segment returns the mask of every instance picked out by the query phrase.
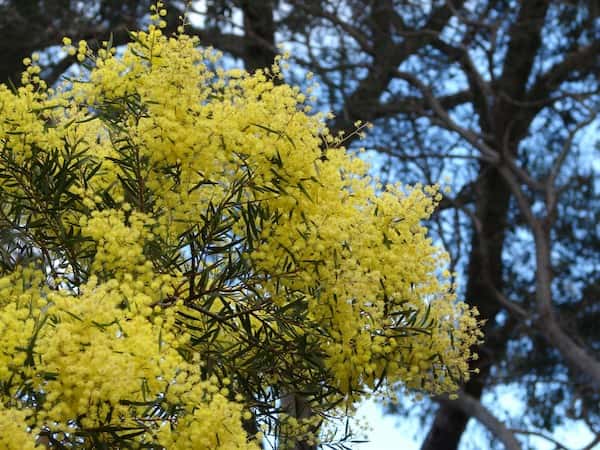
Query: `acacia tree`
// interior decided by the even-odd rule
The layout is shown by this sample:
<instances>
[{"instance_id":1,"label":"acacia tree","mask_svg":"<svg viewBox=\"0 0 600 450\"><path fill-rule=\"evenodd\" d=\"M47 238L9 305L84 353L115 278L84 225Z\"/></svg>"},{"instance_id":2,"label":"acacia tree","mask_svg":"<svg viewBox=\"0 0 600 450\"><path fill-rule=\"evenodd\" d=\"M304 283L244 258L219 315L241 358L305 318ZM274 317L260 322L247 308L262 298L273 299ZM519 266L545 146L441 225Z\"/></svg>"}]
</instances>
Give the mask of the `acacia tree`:
<instances>
[{"instance_id":1,"label":"acacia tree","mask_svg":"<svg viewBox=\"0 0 600 450\"><path fill-rule=\"evenodd\" d=\"M446 254L431 243L421 222L432 213L439 198L436 187L380 186L367 175L366 163L344 151L342 137L330 135L321 114L309 115L310 106L300 89L281 83L279 65L249 74L241 70L208 69L217 60L213 52L197 50L197 41L180 30L171 37L164 34L166 12L160 3L153 7L149 28L133 33L120 58L108 41L96 52L65 37L65 51L87 67L87 73L50 90L39 76L38 55L26 59L19 89L0 86L0 184L2 239L0 290L0 334L4 343L0 356L0 442L4 448L33 448L36 443L56 448L259 448L262 427L277 436L280 448L334 439L316 431L330 415L349 413L365 391L397 385L436 394L452 391L469 375L468 361L479 334L473 312L455 299L454 286L442 270ZM311 409L308 418L282 407L290 395L299 397Z\"/></svg>"},{"instance_id":2,"label":"acacia tree","mask_svg":"<svg viewBox=\"0 0 600 450\"><path fill-rule=\"evenodd\" d=\"M277 51L277 42L291 47L293 68L312 71L321 84L317 107L336 112L329 124L332 130L349 129L357 118L376 122L378 133L372 133L367 145L383 154L388 178L437 180L447 174L455 194L441 201L431 223L449 250L467 301L480 309L486 321L486 342L474 367L481 373L470 381L458 403L441 399L425 448L456 448L470 417L474 416L515 448L520 445L509 426L529 434L549 431L567 415L586 421L594 434L599 430L597 375L598 333L597 329L598 273L598 224L597 169L589 163L596 148L593 135L598 108L598 10L594 2L489 0L473 2L439 0L425 4L403 0L367 1L255 1L213 0L204 3L202 26L190 26L190 32L253 68L270 63ZM526 413L504 425L479 403L482 394L504 384L523 386ZM174 1L168 4L177 16L185 4ZM99 25L95 36L109 33ZM285 77L293 80L296 71L289 71ZM74 27L73 36L87 28ZM75 15L65 16L64 27Z\"/></svg>"}]
</instances>

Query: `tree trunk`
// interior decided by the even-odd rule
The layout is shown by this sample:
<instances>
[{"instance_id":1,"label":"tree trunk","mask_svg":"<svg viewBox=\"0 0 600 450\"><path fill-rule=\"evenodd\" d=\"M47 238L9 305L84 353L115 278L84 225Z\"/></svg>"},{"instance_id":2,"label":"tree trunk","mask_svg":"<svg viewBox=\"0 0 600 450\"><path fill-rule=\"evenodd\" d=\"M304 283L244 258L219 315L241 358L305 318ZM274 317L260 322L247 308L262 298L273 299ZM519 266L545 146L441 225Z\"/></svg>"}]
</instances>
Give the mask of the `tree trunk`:
<instances>
[{"instance_id":1,"label":"tree trunk","mask_svg":"<svg viewBox=\"0 0 600 450\"><path fill-rule=\"evenodd\" d=\"M264 68L269 68L273 63L276 55L275 46L275 27L273 17L274 0L242 0L241 4L244 20L244 62L246 69L250 72Z\"/></svg>"},{"instance_id":2,"label":"tree trunk","mask_svg":"<svg viewBox=\"0 0 600 450\"><path fill-rule=\"evenodd\" d=\"M310 418L312 414L312 410L310 406L302 395L291 393L283 396L281 400L281 408L284 413L291 417L298 419L305 419ZM292 450L316 450L316 445L312 445L305 441L299 440L292 442L285 442L284 448ZM282 440L286 438L280 436L279 439Z\"/></svg>"},{"instance_id":3,"label":"tree trunk","mask_svg":"<svg viewBox=\"0 0 600 450\"><path fill-rule=\"evenodd\" d=\"M484 345L474 350L481 356L471 367L480 370L479 374L473 376L463 389L467 394L476 399L480 399L491 367L499 352L503 352L506 342L505 332L496 325L495 318L500 308L490 287L490 283L500 291L502 286L502 249L506 231L506 224L510 195L509 190L501 176L495 169L482 165L480 171L482 175L476 187L476 215L480 225L480 231L474 230L472 235L468 271L468 280L466 292L466 299L469 304L477 306L486 324L483 330L486 341ZM451 401L440 405L433 423L422 446L422 450L455 450L470 418L465 412L453 406Z\"/></svg>"}]
</instances>

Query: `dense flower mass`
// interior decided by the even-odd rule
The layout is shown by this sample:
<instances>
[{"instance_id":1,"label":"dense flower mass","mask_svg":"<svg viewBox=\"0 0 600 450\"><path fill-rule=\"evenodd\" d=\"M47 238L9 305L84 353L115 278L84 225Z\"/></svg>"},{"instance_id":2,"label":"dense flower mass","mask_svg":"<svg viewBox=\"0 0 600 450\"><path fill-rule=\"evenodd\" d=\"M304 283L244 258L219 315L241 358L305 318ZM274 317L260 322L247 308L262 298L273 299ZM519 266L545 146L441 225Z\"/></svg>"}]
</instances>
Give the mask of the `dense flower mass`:
<instances>
[{"instance_id":1,"label":"dense flower mass","mask_svg":"<svg viewBox=\"0 0 600 450\"><path fill-rule=\"evenodd\" d=\"M400 384L407 388L436 394L453 391L467 374L472 345L479 339L474 313L456 300L448 275L442 271L447 255L431 243L421 222L432 213L439 196L435 187L380 186L368 176L365 162L349 154L327 130L323 116L307 114L310 108L301 90L281 82L278 66L251 74L238 70L211 70L217 56L181 31L170 38L162 33L160 4L148 29L135 33L119 58L108 42L94 54L83 41L76 49L68 38L64 46L88 68L87 76L70 80L52 91L39 78L39 68L29 60L17 92L0 85L0 221L10 242L3 247L0 283L0 444L8 448L33 448L36 442L75 448L143 445L176 449L258 449L260 425L280 422L279 435L311 440L324 416L350 408L367 391ZM296 394L311 408L308 417L298 417L281 405Z\"/></svg>"}]
</instances>

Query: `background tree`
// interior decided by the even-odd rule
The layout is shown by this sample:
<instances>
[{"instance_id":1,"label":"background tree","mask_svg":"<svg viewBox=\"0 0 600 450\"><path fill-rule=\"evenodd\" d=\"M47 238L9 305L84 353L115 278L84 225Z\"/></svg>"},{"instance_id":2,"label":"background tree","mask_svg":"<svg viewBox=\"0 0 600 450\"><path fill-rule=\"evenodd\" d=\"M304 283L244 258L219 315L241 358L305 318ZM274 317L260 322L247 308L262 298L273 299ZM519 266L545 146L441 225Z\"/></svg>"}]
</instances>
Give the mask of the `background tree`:
<instances>
[{"instance_id":1,"label":"background tree","mask_svg":"<svg viewBox=\"0 0 600 450\"><path fill-rule=\"evenodd\" d=\"M294 69L285 76L292 81L299 71L312 71L321 84L318 98L323 108L334 111L333 130L345 129L359 119L374 121L380 131L367 142L383 159L382 169L389 179L437 181L447 175L454 194L443 200L434 219L441 239L450 251L466 300L479 308L486 320L486 343L475 366L481 374L464 386L463 400L450 403L441 398L423 448L457 448L471 414L499 435L515 437L509 428L518 428L525 433L548 433L568 416L584 420L593 434L598 434L598 334L593 325L598 313L598 224L597 143L599 21L596 2L534 1L436 1L428 3L386 0L378 1L243 2L207 1L192 29L203 41L243 60L250 69L272 59L280 42L292 49ZM527 406L527 413L504 424L489 419L484 408L475 406L483 394L504 385L516 386ZM171 8L180 10L186 5L172 1Z\"/></svg>"}]
</instances>

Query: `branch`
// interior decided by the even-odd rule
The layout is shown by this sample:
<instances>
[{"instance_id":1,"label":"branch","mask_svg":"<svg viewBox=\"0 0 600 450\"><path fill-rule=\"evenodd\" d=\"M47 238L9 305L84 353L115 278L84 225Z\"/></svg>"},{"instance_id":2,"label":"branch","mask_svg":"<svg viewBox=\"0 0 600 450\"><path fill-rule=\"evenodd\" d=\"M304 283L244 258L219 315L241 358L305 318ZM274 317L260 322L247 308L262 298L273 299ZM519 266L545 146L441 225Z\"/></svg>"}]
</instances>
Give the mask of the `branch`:
<instances>
[{"instance_id":1,"label":"branch","mask_svg":"<svg viewBox=\"0 0 600 450\"><path fill-rule=\"evenodd\" d=\"M457 400L438 399L438 401L458 409L468 416L474 417L484 426L504 445L507 450L521 450L521 445L512 432L486 408L476 399L472 396L462 391L457 395L459 395Z\"/></svg>"},{"instance_id":2,"label":"branch","mask_svg":"<svg viewBox=\"0 0 600 450\"><path fill-rule=\"evenodd\" d=\"M534 83L522 99L517 99L514 95L509 96L507 92L502 92L502 99L513 105L520 106L516 111L515 120L523 124L528 123L546 106L567 97L578 98L583 94L563 94L555 97L551 94L557 91L565 81L572 81L568 78L574 71L578 73L577 80L581 80L590 75L597 73L600 68L600 61L597 56L600 51L600 40L596 40L592 44L579 48L568 54L561 62L557 63L541 75L537 77Z\"/></svg>"},{"instance_id":3,"label":"branch","mask_svg":"<svg viewBox=\"0 0 600 450\"><path fill-rule=\"evenodd\" d=\"M515 122L510 122L506 131L503 136L502 143L502 150L503 158L502 162L507 165L510 169L519 179L530 187L533 191L537 191L539 192L544 191L544 185L540 182L532 177L528 172L523 169L517 164L513 155L514 153L511 146L509 141L510 135L510 130Z\"/></svg>"},{"instance_id":4,"label":"branch","mask_svg":"<svg viewBox=\"0 0 600 450\"><path fill-rule=\"evenodd\" d=\"M544 439L554 444L556 450L569 450L565 446L550 436L544 433L537 431L532 430L514 429L510 429L511 433L518 434L529 435L539 437Z\"/></svg>"},{"instance_id":5,"label":"branch","mask_svg":"<svg viewBox=\"0 0 600 450\"><path fill-rule=\"evenodd\" d=\"M390 26L390 35L386 37L389 45L372 47L375 54L374 60L386 61L385 65L390 69L385 71L375 64L371 67L368 74L360 81L358 86L345 101L342 110L336 116L336 121L331 127L334 133L351 127L354 120L359 119L370 121L375 118L368 113L377 108L365 106L378 104L382 93L386 90L393 77L393 70L409 57L426 45L445 27L452 15L452 8L446 4L433 11L425 25L423 32L404 39L399 43L395 45ZM460 8L465 0L457 0L453 8ZM387 19L394 22L394 13Z\"/></svg>"},{"instance_id":6,"label":"branch","mask_svg":"<svg viewBox=\"0 0 600 450\"><path fill-rule=\"evenodd\" d=\"M426 85L416 76L412 73L396 70L394 73L395 76L408 82L420 90L428 104L436 115L448 129L456 132L474 147L478 149L481 153L483 158L487 161L496 164L499 160L499 154L483 140L481 136L468 129L463 127L454 121L446 110L435 96L430 87Z\"/></svg>"},{"instance_id":7,"label":"branch","mask_svg":"<svg viewBox=\"0 0 600 450\"><path fill-rule=\"evenodd\" d=\"M487 285L492 291L497 301L514 316L519 319L523 321L532 320L531 314L523 307L507 298L504 294L494 287L491 282Z\"/></svg>"},{"instance_id":8,"label":"branch","mask_svg":"<svg viewBox=\"0 0 600 450\"><path fill-rule=\"evenodd\" d=\"M368 36L362 32L359 28L343 20L335 13L324 10L322 6L317 7L310 3L302 1L293 1L293 6L303 11L309 15L322 18L341 29L345 33L356 41L365 52L372 53L373 49Z\"/></svg>"},{"instance_id":9,"label":"branch","mask_svg":"<svg viewBox=\"0 0 600 450\"><path fill-rule=\"evenodd\" d=\"M500 165L499 169L516 200L521 212L525 217L532 231L534 238L536 258L536 291L535 296L539 315L538 322L539 329L547 341L558 349L565 361L571 368L588 376L587 383L596 391L600 385L600 362L584 348L579 345L560 327L553 308L552 280L553 276L551 257L550 228L551 224L547 217L537 218L516 177L507 165Z\"/></svg>"},{"instance_id":10,"label":"branch","mask_svg":"<svg viewBox=\"0 0 600 450\"><path fill-rule=\"evenodd\" d=\"M468 81L473 100L474 107L479 116L481 128L489 133L492 129L492 120L489 102L487 100L493 97L491 86L483 79L476 66L469 54L468 49L462 46L456 47L449 44L437 37L431 44L447 55L455 58L459 61Z\"/></svg>"},{"instance_id":11,"label":"branch","mask_svg":"<svg viewBox=\"0 0 600 450\"><path fill-rule=\"evenodd\" d=\"M525 100L529 102L538 102L542 99L548 98L551 92L557 89L568 77L575 70L581 73L580 79L592 73L596 70L600 69L600 62L598 56L600 52L600 40L595 40L591 45L581 47L567 55L561 62L557 63L537 78L527 95Z\"/></svg>"},{"instance_id":12,"label":"branch","mask_svg":"<svg viewBox=\"0 0 600 450\"><path fill-rule=\"evenodd\" d=\"M426 111L431 109L431 105L421 97L413 96L403 96L403 97L383 103L381 103L373 108L373 117L369 120L374 120L381 117L387 117L401 113L407 114L416 113L421 114ZM453 94L437 97L437 101L444 110L449 110L455 107L473 100L473 96L471 90L464 90Z\"/></svg>"},{"instance_id":13,"label":"branch","mask_svg":"<svg viewBox=\"0 0 600 450\"><path fill-rule=\"evenodd\" d=\"M566 140L565 141L561 152L556 159L554 164L551 169L546 182L546 189L549 191L554 188L555 182L559 174L563 164L570 151L574 138L579 131L593 122L597 117L597 112L592 114L585 120L578 123L576 127L570 131Z\"/></svg>"},{"instance_id":14,"label":"branch","mask_svg":"<svg viewBox=\"0 0 600 450\"><path fill-rule=\"evenodd\" d=\"M507 51L499 81L499 91L515 99L521 99L525 93L525 88L541 43L541 33L550 3L548 0L538 1L521 2L518 15L515 22L511 26L509 30L509 41Z\"/></svg>"},{"instance_id":15,"label":"branch","mask_svg":"<svg viewBox=\"0 0 600 450\"><path fill-rule=\"evenodd\" d=\"M597 434L593 440L587 445L580 450L592 450L597 447L595 446L600 443L600 434Z\"/></svg>"},{"instance_id":16,"label":"branch","mask_svg":"<svg viewBox=\"0 0 600 450\"><path fill-rule=\"evenodd\" d=\"M435 159L441 159L474 160L480 160L479 156L469 155L463 155L443 154L435 152L404 153L393 149L388 146L375 145L369 148L377 151L377 152L391 156L399 160Z\"/></svg>"}]
</instances>

